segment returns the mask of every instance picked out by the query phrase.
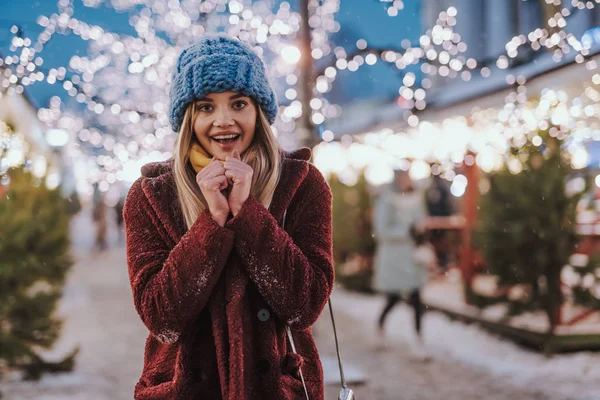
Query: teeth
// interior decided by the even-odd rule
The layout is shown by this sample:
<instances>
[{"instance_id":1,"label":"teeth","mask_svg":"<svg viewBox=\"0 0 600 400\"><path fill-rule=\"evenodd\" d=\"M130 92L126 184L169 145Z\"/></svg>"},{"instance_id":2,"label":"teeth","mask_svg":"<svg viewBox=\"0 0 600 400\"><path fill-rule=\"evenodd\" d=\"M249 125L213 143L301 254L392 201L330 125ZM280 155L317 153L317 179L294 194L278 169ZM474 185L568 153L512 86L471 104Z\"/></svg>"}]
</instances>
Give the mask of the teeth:
<instances>
[{"instance_id":1,"label":"teeth","mask_svg":"<svg viewBox=\"0 0 600 400\"><path fill-rule=\"evenodd\" d=\"M221 140L232 139L233 139L240 135L220 135L218 136L214 136L213 139Z\"/></svg>"}]
</instances>

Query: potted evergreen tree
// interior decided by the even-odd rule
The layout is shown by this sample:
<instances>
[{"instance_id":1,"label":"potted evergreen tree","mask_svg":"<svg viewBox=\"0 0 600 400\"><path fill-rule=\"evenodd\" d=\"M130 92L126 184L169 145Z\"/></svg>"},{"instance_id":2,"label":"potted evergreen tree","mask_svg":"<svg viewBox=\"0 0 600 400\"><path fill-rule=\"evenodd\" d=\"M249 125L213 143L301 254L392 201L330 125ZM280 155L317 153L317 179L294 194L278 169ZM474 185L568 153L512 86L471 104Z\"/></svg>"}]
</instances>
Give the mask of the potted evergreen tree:
<instances>
[{"instance_id":1,"label":"potted evergreen tree","mask_svg":"<svg viewBox=\"0 0 600 400\"><path fill-rule=\"evenodd\" d=\"M53 314L61 294L67 273L72 263L69 252L69 239L68 230L69 218L65 201L60 195L58 189L48 189L42 181L21 167L8 170L2 177L3 196L0 200L0 364L4 370L21 370L25 379L37 379L45 372L67 371L73 368L76 349L63 360L56 362L47 362L40 354L40 350L51 347L60 334L61 321Z\"/></svg>"},{"instance_id":2,"label":"potted evergreen tree","mask_svg":"<svg viewBox=\"0 0 600 400\"><path fill-rule=\"evenodd\" d=\"M508 286L520 284L528 288L525 296L519 299L509 299L512 314L527 310L544 310L548 319L548 333L551 338L560 320L560 313L563 296L561 288L561 271L573 253L578 240L575 228L576 209L581 193L569 194L566 189L567 180L573 171L570 163L569 154L564 148L556 127L530 133L526 144L512 141L507 160L503 168L489 175L489 190L481 199L480 223L476 234L478 246L482 252L490 272L499 277L499 284Z\"/></svg>"}]
</instances>

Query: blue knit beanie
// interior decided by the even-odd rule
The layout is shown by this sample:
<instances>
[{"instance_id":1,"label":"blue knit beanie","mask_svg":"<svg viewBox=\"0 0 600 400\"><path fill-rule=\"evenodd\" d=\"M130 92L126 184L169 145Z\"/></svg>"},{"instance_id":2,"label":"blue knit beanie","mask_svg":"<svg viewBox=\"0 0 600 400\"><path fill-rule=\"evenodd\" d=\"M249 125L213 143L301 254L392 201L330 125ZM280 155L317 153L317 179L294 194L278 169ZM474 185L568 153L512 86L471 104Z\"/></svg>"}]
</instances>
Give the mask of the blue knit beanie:
<instances>
[{"instance_id":1,"label":"blue knit beanie","mask_svg":"<svg viewBox=\"0 0 600 400\"><path fill-rule=\"evenodd\" d=\"M223 35L205 36L200 41L185 49L179 56L170 91L169 117L172 128L175 132L179 132L186 109L193 100L199 99L212 92L218 93L230 91L239 92L254 99L264 112L270 124L275 121L278 107L274 92L267 79L263 62L253 51L249 45L237 39Z\"/></svg>"}]
</instances>

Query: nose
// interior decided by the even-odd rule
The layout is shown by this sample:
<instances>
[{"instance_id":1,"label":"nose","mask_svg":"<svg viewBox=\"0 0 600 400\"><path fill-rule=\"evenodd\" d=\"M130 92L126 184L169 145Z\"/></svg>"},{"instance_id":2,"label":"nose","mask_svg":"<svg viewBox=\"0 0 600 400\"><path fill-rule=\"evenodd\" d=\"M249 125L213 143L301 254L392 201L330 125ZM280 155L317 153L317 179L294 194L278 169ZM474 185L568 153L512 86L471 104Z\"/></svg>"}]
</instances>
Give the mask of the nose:
<instances>
[{"instance_id":1,"label":"nose","mask_svg":"<svg viewBox=\"0 0 600 400\"><path fill-rule=\"evenodd\" d=\"M230 126L234 124L233 117L231 111L228 107L220 107L215 114L215 119L213 123L214 126L219 127Z\"/></svg>"}]
</instances>

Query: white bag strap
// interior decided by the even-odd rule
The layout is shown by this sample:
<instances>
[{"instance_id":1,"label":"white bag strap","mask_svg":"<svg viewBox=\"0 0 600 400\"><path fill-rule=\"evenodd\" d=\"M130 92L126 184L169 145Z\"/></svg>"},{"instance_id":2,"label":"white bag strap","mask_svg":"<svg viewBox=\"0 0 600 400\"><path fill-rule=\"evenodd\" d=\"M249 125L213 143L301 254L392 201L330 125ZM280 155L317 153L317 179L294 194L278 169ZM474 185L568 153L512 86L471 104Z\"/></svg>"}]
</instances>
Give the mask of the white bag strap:
<instances>
[{"instance_id":1,"label":"white bag strap","mask_svg":"<svg viewBox=\"0 0 600 400\"><path fill-rule=\"evenodd\" d=\"M339 346L333 310L332 306L331 299L328 300L328 305L330 313L335 341L337 358L339 367L340 376L340 380L342 388L347 388L347 385L345 379ZM290 326L286 324L286 329L290 343L292 347L292 352L296 353ZM285 229L285 224L287 209L284 212L282 223L282 228ZM304 381L302 377L301 370L300 374L304 385ZM305 393L306 391L306 385L305 387ZM308 393L307 398L308 400Z\"/></svg>"},{"instance_id":2,"label":"white bag strap","mask_svg":"<svg viewBox=\"0 0 600 400\"><path fill-rule=\"evenodd\" d=\"M292 334L291 329L289 325L286 325L286 330L287 334L292 350L293 354L297 354ZM305 382L302 371L301 367L300 366L298 370L302 383L303 387L306 397L307 400L310 400Z\"/></svg>"}]
</instances>

